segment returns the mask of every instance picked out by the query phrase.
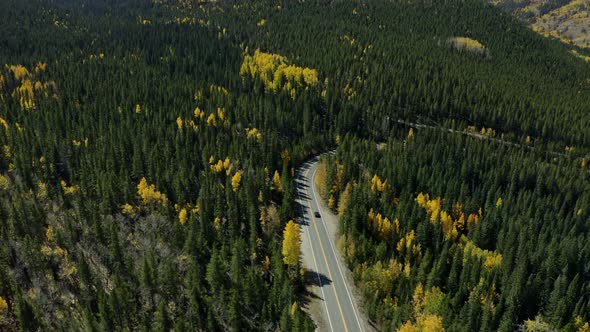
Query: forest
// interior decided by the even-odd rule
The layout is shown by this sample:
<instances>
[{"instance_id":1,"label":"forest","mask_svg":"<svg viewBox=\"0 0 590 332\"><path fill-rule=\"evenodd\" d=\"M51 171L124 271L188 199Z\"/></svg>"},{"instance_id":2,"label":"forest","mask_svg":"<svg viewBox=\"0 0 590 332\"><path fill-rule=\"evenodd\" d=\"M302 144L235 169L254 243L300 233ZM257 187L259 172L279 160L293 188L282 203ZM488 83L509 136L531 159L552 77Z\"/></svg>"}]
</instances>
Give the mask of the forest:
<instances>
[{"instance_id":1,"label":"forest","mask_svg":"<svg viewBox=\"0 0 590 332\"><path fill-rule=\"evenodd\" d=\"M590 65L580 57L585 51L539 36L511 16L479 0L412 1L308 0L207 1L203 0L0 0L0 321L0 331L86 330L98 331L314 331L315 325L306 311L305 272L292 249L297 247L291 220L297 217L293 176L298 165L321 152L336 149L336 155L323 161L318 183L327 202L340 216L340 248L363 298L363 310L382 331L500 331L556 329L590 331L589 163L590 159Z\"/></svg>"},{"instance_id":2,"label":"forest","mask_svg":"<svg viewBox=\"0 0 590 332\"><path fill-rule=\"evenodd\" d=\"M483 139L431 129L418 130L401 128L379 147L374 142L346 136L341 142L334 157L324 159L320 167L317 180L323 196L340 218L339 246L363 295L368 314L386 330L397 328L401 331L430 331L445 328L450 331L554 331L588 331L589 291L590 228L588 224L590 176L588 169L565 158L549 163L541 154Z\"/></svg>"}]
</instances>

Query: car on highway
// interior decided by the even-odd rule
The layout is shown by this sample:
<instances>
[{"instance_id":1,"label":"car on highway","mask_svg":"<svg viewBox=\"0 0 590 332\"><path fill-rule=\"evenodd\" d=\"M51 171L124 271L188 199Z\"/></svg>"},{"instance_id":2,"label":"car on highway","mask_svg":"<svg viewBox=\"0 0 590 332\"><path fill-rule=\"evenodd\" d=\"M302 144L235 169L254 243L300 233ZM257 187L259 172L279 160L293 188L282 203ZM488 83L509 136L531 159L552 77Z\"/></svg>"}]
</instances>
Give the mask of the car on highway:
<instances>
[{"instance_id":1,"label":"car on highway","mask_svg":"<svg viewBox=\"0 0 590 332\"><path fill-rule=\"evenodd\" d=\"M314 215L316 218L320 218L321 216L319 212L317 210L316 212L315 210Z\"/></svg>"}]
</instances>

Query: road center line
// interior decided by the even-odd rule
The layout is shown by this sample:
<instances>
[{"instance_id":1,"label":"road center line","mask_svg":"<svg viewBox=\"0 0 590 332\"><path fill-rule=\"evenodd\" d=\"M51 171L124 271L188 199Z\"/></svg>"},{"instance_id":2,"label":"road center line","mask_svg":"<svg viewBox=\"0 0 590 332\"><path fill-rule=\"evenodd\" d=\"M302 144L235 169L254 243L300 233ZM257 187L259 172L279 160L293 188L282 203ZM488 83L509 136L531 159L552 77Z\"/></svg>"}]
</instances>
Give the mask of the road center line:
<instances>
[{"instance_id":1,"label":"road center line","mask_svg":"<svg viewBox=\"0 0 590 332\"><path fill-rule=\"evenodd\" d=\"M345 289L353 310L357 324L361 332L363 331L357 311L356 307L349 290L346 284L345 276L343 272L339 261L338 256L331 241L328 241L335 257L338 269L343 280L344 285ZM311 191L313 199L318 207L320 206L317 200L315 193L314 179L317 169L315 167L311 180ZM322 223L325 230L328 235L329 233L325 222L322 218Z\"/></svg>"},{"instance_id":2,"label":"road center line","mask_svg":"<svg viewBox=\"0 0 590 332\"><path fill-rule=\"evenodd\" d=\"M327 315L329 325L332 332L334 331L326 301L326 297L324 292L323 285L319 273L319 271L315 255L315 251L313 249L313 243L310 235L308 230L307 235L311 247L311 251L315 267L316 273L317 278L319 283L319 287L321 291L323 299L324 305ZM302 204L303 202L299 189L297 189L297 194L299 199ZM303 215L303 219L305 220L305 212ZM311 224L311 219L309 221Z\"/></svg>"},{"instance_id":3,"label":"road center line","mask_svg":"<svg viewBox=\"0 0 590 332\"><path fill-rule=\"evenodd\" d=\"M329 276L332 282L331 285L335 295L340 314L344 325L345 331L349 331L342 309L341 304L339 300L338 294L335 287L335 281L332 275L330 266L323 246L318 228L314 218L314 228L319 241L321 250L325 261ZM313 219L313 209L311 205L311 197L308 202L308 206L310 209L310 213ZM310 183L310 186L313 186L313 183ZM315 175L315 170L313 174ZM313 187L312 188L313 191Z\"/></svg>"}]
</instances>

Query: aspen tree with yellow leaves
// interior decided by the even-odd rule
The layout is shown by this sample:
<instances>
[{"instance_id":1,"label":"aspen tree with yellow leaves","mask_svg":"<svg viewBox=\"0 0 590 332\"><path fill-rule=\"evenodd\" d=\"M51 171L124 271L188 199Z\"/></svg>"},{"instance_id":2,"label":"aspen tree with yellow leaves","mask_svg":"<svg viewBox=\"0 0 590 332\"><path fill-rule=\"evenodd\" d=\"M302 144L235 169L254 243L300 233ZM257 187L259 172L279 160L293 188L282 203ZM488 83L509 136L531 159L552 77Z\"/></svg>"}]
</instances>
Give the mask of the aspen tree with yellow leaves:
<instances>
[{"instance_id":1,"label":"aspen tree with yellow leaves","mask_svg":"<svg viewBox=\"0 0 590 332\"><path fill-rule=\"evenodd\" d=\"M10 187L10 182L9 178L5 176L0 174L0 190L8 190Z\"/></svg>"},{"instance_id":2,"label":"aspen tree with yellow leaves","mask_svg":"<svg viewBox=\"0 0 590 332\"><path fill-rule=\"evenodd\" d=\"M7 121L4 118L0 117L0 125L6 130L4 131L8 131L9 130L9 126Z\"/></svg>"},{"instance_id":3,"label":"aspen tree with yellow leaves","mask_svg":"<svg viewBox=\"0 0 590 332\"><path fill-rule=\"evenodd\" d=\"M142 204L147 205L154 203L162 206L166 208L168 201L166 195L156 190L155 184L149 184L144 176L142 178L137 186L137 192L141 199Z\"/></svg>"},{"instance_id":4,"label":"aspen tree with yellow leaves","mask_svg":"<svg viewBox=\"0 0 590 332\"><path fill-rule=\"evenodd\" d=\"M286 225L283 234L283 242L282 246L283 262L289 266L294 267L298 266L299 262L300 254L301 236L299 226L292 221L294 220L290 220Z\"/></svg>"},{"instance_id":5,"label":"aspen tree with yellow leaves","mask_svg":"<svg viewBox=\"0 0 590 332\"><path fill-rule=\"evenodd\" d=\"M188 213L187 208L183 208L179 211L178 216L179 224L184 225L188 219Z\"/></svg>"},{"instance_id":6,"label":"aspen tree with yellow leaves","mask_svg":"<svg viewBox=\"0 0 590 332\"><path fill-rule=\"evenodd\" d=\"M273 185L273 189L278 192L282 192L282 189L281 178L279 174L278 170L275 170L272 180Z\"/></svg>"},{"instance_id":7,"label":"aspen tree with yellow leaves","mask_svg":"<svg viewBox=\"0 0 590 332\"><path fill-rule=\"evenodd\" d=\"M217 126L217 118L215 114L216 113L211 113L207 118L206 123L211 126Z\"/></svg>"},{"instance_id":8,"label":"aspen tree with yellow leaves","mask_svg":"<svg viewBox=\"0 0 590 332\"><path fill-rule=\"evenodd\" d=\"M232 189L235 193L239 189L242 177L242 173L240 170L233 175L231 179Z\"/></svg>"},{"instance_id":9,"label":"aspen tree with yellow leaves","mask_svg":"<svg viewBox=\"0 0 590 332\"><path fill-rule=\"evenodd\" d=\"M8 310L8 306L7 302L4 298L0 296L0 315L4 315Z\"/></svg>"},{"instance_id":10,"label":"aspen tree with yellow leaves","mask_svg":"<svg viewBox=\"0 0 590 332\"><path fill-rule=\"evenodd\" d=\"M258 142L261 142L262 140L262 135L257 128L253 128L249 129L246 129L247 137L250 139L254 139Z\"/></svg>"},{"instance_id":11,"label":"aspen tree with yellow leaves","mask_svg":"<svg viewBox=\"0 0 590 332\"><path fill-rule=\"evenodd\" d=\"M306 86L315 87L319 84L319 75L318 70L291 65L286 57L275 54L262 52L257 49L253 55L245 54L243 62L240 69L240 76L244 77L249 76L252 78L259 78L265 85L268 90L276 92L281 90L289 92L293 99L297 96L295 85L298 89Z\"/></svg>"}]
</instances>

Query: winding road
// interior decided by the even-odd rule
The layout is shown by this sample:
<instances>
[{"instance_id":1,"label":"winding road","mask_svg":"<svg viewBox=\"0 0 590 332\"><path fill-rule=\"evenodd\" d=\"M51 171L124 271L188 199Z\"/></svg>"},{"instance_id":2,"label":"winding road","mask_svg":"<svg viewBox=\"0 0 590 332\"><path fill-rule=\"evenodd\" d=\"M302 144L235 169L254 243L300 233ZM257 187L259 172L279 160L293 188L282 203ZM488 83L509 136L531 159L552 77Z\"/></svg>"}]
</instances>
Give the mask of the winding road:
<instances>
[{"instance_id":1,"label":"winding road","mask_svg":"<svg viewBox=\"0 0 590 332\"><path fill-rule=\"evenodd\" d=\"M350 274L340 256L335 242L338 219L320 200L313 180L317 169L319 156L302 165L298 170L296 175L297 195L297 201L302 211L302 216L299 221L301 228L303 263L309 273L309 277L312 281L311 291L312 295L320 304L313 308L322 313L315 312L311 313L316 321L319 330L339 332L366 331L372 330L370 326L359 310L353 291L353 286L346 274ZM319 218L315 216L316 211L320 214Z\"/></svg>"}]
</instances>

